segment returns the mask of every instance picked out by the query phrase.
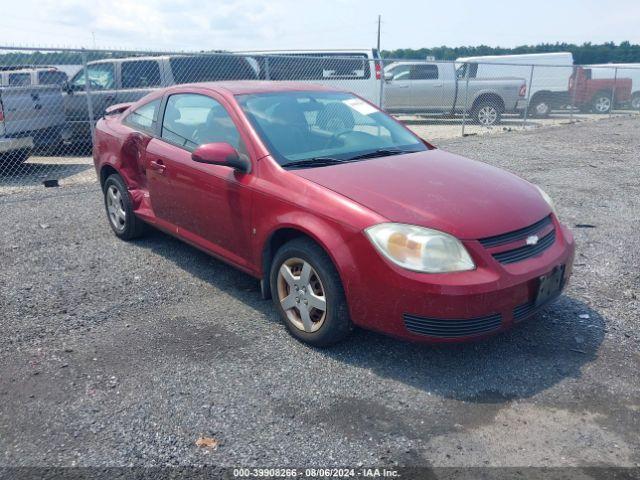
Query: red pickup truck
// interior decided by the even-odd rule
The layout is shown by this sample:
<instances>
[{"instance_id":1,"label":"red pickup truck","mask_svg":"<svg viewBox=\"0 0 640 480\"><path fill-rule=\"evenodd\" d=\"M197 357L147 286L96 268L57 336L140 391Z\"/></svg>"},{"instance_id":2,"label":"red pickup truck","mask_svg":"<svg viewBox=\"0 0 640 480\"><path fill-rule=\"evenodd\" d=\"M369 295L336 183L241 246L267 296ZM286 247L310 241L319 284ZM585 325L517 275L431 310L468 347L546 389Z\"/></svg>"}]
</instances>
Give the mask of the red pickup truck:
<instances>
[{"instance_id":1,"label":"red pickup truck","mask_svg":"<svg viewBox=\"0 0 640 480\"><path fill-rule=\"evenodd\" d=\"M624 106L629 103L631 99L632 83L632 78L606 78L592 79L592 70L589 68L578 67L575 72L570 78L568 91L569 97L581 111L586 112L592 111L596 113L604 114L609 112L613 108L620 106Z\"/></svg>"}]
</instances>

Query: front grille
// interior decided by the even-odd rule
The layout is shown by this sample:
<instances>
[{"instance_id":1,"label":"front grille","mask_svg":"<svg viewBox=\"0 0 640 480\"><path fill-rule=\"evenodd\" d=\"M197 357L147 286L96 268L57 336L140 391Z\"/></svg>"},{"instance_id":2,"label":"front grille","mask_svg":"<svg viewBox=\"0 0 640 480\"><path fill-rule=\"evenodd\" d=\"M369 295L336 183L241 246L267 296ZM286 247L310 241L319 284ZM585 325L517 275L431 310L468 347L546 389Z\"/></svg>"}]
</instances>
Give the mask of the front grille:
<instances>
[{"instance_id":1,"label":"front grille","mask_svg":"<svg viewBox=\"0 0 640 480\"><path fill-rule=\"evenodd\" d=\"M533 234L534 234L553 222L550 215L527 227L499 235L483 238L478 241L486 248L488 248L506 244L516 241L524 239Z\"/></svg>"},{"instance_id":2,"label":"front grille","mask_svg":"<svg viewBox=\"0 0 640 480\"><path fill-rule=\"evenodd\" d=\"M534 245L527 245L514 249L493 254L494 258L501 263L508 264L518 262L538 255L550 247L555 241L555 229L538 241L538 243Z\"/></svg>"},{"instance_id":3,"label":"front grille","mask_svg":"<svg viewBox=\"0 0 640 480\"><path fill-rule=\"evenodd\" d=\"M457 338L484 334L500 329L502 322L502 316L499 314L493 314L481 317L470 319L446 319L428 318L405 314L403 314L406 329L414 333L440 338Z\"/></svg>"}]
</instances>

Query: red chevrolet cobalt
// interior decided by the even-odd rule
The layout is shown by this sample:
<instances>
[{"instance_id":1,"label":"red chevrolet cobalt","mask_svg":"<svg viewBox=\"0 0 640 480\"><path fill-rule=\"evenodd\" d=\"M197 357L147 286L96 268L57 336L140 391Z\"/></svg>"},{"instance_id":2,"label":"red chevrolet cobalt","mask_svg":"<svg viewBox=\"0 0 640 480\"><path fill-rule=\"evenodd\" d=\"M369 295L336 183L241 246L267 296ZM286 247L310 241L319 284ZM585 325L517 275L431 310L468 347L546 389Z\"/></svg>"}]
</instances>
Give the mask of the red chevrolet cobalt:
<instances>
[{"instance_id":1,"label":"red chevrolet cobalt","mask_svg":"<svg viewBox=\"0 0 640 480\"><path fill-rule=\"evenodd\" d=\"M111 229L125 241L140 236L150 224L260 279L262 296L271 298L293 336L319 347L344 339L355 326L417 341L448 342L475 339L502 331L529 317L560 294L571 272L575 245L570 231L559 222L550 197L538 187L503 170L436 149L371 104L350 93L307 84L262 82L232 82L182 85L155 92L134 104L114 105L97 124L94 157Z\"/></svg>"}]
</instances>

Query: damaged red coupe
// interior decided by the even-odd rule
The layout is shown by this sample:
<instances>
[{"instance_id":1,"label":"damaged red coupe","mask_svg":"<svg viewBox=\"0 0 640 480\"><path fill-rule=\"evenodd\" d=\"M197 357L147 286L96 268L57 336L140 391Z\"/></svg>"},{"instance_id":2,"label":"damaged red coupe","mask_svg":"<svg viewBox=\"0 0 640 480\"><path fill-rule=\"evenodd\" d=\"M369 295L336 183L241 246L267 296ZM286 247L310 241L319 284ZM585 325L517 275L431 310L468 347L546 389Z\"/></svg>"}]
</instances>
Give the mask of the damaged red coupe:
<instances>
[{"instance_id":1,"label":"damaged red coupe","mask_svg":"<svg viewBox=\"0 0 640 480\"><path fill-rule=\"evenodd\" d=\"M271 298L292 335L319 347L342 340L357 326L412 340L446 342L475 339L502 331L529 317L560 294L571 273L574 251L573 236L559 221L550 198L542 189L505 171L437 149L379 109L354 94L307 84L267 82L220 82L176 86L153 93L132 105L114 105L95 127L94 160L102 188L109 223L117 236L126 240L140 236L149 225L169 233L259 279L263 297Z\"/></svg>"}]
</instances>

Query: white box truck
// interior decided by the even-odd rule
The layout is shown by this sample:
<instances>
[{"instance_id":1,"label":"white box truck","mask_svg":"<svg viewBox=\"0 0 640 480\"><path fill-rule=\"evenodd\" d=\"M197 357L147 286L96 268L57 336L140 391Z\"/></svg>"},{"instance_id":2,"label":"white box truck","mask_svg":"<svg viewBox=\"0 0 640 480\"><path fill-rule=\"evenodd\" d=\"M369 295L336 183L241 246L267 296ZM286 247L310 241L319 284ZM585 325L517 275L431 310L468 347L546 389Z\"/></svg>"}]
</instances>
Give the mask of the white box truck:
<instances>
[{"instance_id":1,"label":"white box truck","mask_svg":"<svg viewBox=\"0 0 640 480\"><path fill-rule=\"evenodd\" d=\"M464 71L464 63L469 63L469 78L521 77L526 79L529 92L529 103L528 114L537 117L547 117L552 108L558 108L569 104L568 91L569 79L573 72L573 55L569 52L503 55L464 57L459 58L455 61L460 64L459 68ZM534 65L533 75L531 78L531 65Z\"/></svg>"}]
</instances>

